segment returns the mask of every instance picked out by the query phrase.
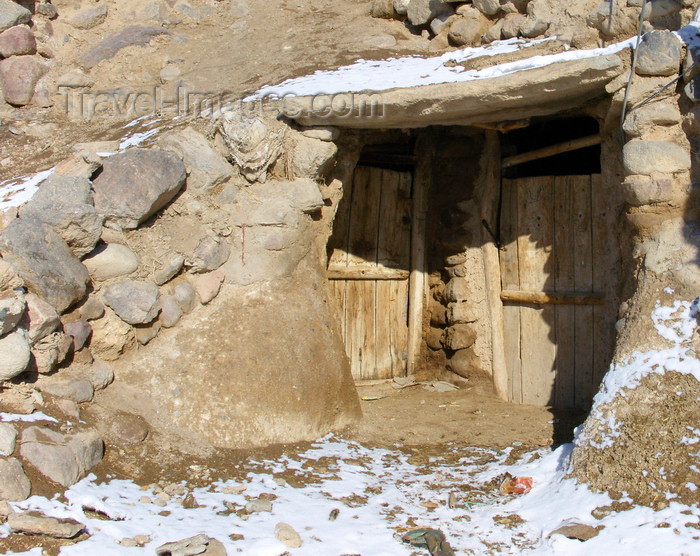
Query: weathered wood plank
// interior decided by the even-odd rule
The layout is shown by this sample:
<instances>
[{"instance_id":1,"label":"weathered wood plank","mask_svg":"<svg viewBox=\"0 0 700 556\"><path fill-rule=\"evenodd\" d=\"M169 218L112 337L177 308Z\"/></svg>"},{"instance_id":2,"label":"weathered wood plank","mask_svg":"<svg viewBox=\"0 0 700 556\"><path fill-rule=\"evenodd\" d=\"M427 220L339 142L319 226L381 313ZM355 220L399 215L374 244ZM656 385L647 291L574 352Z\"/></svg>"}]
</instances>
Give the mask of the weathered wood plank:
<instances>
[{"instance_id":1,"label":"weathered wood plank","mask_svg":"<svg viewBox=\"0 0 700 556\"><path fill-rule=\"evenodd\" d=\"M401 191L411 179L411 173L382 170L381 177L380 211L377 248L377 266L383 272L400 274L400 278L409 278L410 234L410 195L402 198ZM402 356L405 349L405 339L407 335L407 324L404 311L405 300L400 296L408 291L406 281L402 284L393 281L378 281L376 285L376 378L387 378L404 375L403 360Z\"/></svg>"},{"instance_id":2,"label":"weathered wood plank","mask_svg":"<svg viewBox=\"0 0 700 556\"><path fill-rule=\"evenodd\" d=\"M333 267L328 269L327 275L329 280L408 280L410 272L407 270L391 268L373 267L362 265L354 265L347 267Z\"/></svg>"},{"instance_id":3,"label":"weathered wood plank","mask_svg":"<svg viewBox=\"0 0 700 556\"><path fill-rule=\"evenodd\" d=\"M569 176L555 177L554 196L554 289L558 292L574 290L574 214L573 193L574 181ZM555 308L555 339L557 347L554 407L574 407L575 341L575 307L561 305Z\"/></svg>"},{"instance_id":4,"label":"weathered wood plank","mask_svg":"<svg viewBox=\"0 0 700 556\"><path fill-rule=\"evenodd\" d=\"M482 225L482 249L485 277L486 290L491 328L492 377L495 391L498 396L505 401L510 400L511 392L509 386L508 371L505 358L505 342L503 317L503 305L500 298L501 284L498 248L488 231ZM483 192L481 196L480 213L482 219L492 224L492 228L496 227L498 220L498 208L501 195L500 142L498 132L489 129L485 134L485 143L481 157L484 179L482 186Z\"/></svg>"},{"instance_id":5,"label":"weathered wood plank","mask_svg":"<svg viewBox=\"0 0 700 556\"><path fill-rule=\"evenodd\" d=\"M346 317L347 321L346 346L350 360L353 376L357 379L373 378L376 365L375 340L375 313L376 285L374 281L355 281L346 282ZM381 181L380 170L359 166L356 168L350 216L348 267L358 264L363 266L376 264L376 253L379 209L378 204Z\"/></svg>"},{"instance_id":6,"label":"weathered wood plank","mask_svg":"<svg viewBox=\"0 0 700 556\"><path fill-rule=\"evenodd\" d=\"M502 290L500 296L502 301L510 303L516 303L536 305L602 305L604 301L604 294L597 292L586 293L568 292L538 292L515 290Z\"/></svg>"},{"instance_id":7,"label":"weathered wood plank","mask_svg":"<svg viewBox=\"0 0 700 556\"><path fill-rule=\"evenodd\" d=\"M520 288L518 267L517 248L517 184L511 180L503 180L502 185L501 218L501 241L503 245L500 251L501 279L501 287L505 289L516 290ZM508 378L507 389L509 396L509 400L515 403L522 403L520 344L520 308L516 306L503 306L504 355Z\"/></svg>"},{"instance_id":8,"label":"weathered wood plank","mask_svg":"<svg viewBox=\"0 0 700 556\"><path fill-rule=\"evenodd\" d=\"M524 153L503 159L502 166L505 169L520 164L544 158L571 151L580 149L599 144L601 143L601 136L598 134L576 139Z\"/></svg>"},{"instance_id":9,"label":"weathered wood plank","mask_svg":"<svg viewBox=\"0 0 700 556\"><path fill-rule=\"evenodd\" d=\"M590 292L593 288L591 220L591 176L579 176L572 179L574 191L575 222L574 231L574 286L577 292ZM593 368L593 308L589 306L580 306L575 308L575 406L582 409L589 408L592 394Z\"/></svg>"},{"instance_id":10,"label":"weathered wood plank","mask_svg":"<svg viewBox=\"0 0 700 556\"><path fill-rule=\"evenodd\" d=\"M517 179L518 209L518 258L520 289L527 291L542 291L551 289L553 276L552 248L553 244L553 176ZM523 403L543 406L551 403L554 386L554 367L556 352L556 346L553 338L554 310L553 306L543 306L542 308L520 307L521 327L521 347Z\"/></svg>"}]
</instances>

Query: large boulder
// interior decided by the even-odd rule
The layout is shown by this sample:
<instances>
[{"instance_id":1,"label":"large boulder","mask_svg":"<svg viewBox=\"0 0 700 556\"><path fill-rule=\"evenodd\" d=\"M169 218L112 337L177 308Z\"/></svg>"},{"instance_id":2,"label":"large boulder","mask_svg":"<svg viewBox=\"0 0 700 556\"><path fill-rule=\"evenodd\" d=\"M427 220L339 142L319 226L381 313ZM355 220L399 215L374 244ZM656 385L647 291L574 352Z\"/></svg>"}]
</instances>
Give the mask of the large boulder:
<instances>
[{"instance_id":1,"label":"large boulder","mask_svg":"<svg viewBox=\"0 0 700 556\"><path fill-rule=\"evenodd\" d=\"M117 229L133 229L169 203L186 183L186 169L181 159L173 153L156 150L133 149L108 158L104 161L102 173L94 180L94 201L96 209L105 217L105 226Z\"/></svg>"},{"instance_id":2,"label":"large boulder","mask_svg":"<svg viewBox=\"0 0 700 556\"><path fill-rule=\"evenodd\" d=\"M39 295L61 312L68 308L84 296L89 278L88 271L75 256L60 236L51 228L35 218L28 217L14 220L0 235L0 252L5 260L14 266L30 291Z\"/></svg>"},{"instance_id":3,"label":"large boulder","mask_svg":"<svg viewBox=\"0 0 700 556\"><path fill-rule=\"evenodd\" d=\"M39 188L32 198L21 210L21 217L29 216L38 219L52 228L68 245L76 256L80 258L92 251L101 235L102 229L103 217L99 215L93 205L90 180L83 178L54 174L49 177Z\"/></svg>"},{"instance_id":4,"label":"large boulder","mask_svg":"<svg viewBox=\"0 0 700 556\"><path fill-rule=\"evenodd\" d=\"M19 5L12 0L0 0L0 32L20 24L29 23L32 15L31 11Z\"/></svg>"},{"instance_id":5,"label":"large boulder","mask_svg":"<svg viewBox=\"0 0 700 556\"><path fill-rule=\"evenodd\" d=\"M679 71L681 55L681 43L678 37L672 31L650 31L644 35L638 49L636 71L639 75L664 76L676 75Z\"/></svg>"},{"instance_id":6,"label":"large boulder","mask_svg":"<svg viewBox=\"0 0 700 556\"><path fill-rule=\"evenodd\" d=\"M176 153L183 159L188 175L187 183L189 189L199 190L203 192L207 192L230 178L232 174L232 168L209 144L206 138L189 126L182 130L170 133L162 138L159 142L159 146L164 150Z\"/></svg>"},{"instance_id":7,"label":"large boulder","mask_svg":"<svg viewBox=\"0 0 700 556\"><path fill-rule=\"evenodd\" d=\"M22 432L20 452L22 457L37 469L41 474L65 487L73 485L91 469L101 461L104 450L104 443L96 431L92 430L65 435L44 427L32 426Z\"/></svg>"},{"instance_id":8,"label":"large boulder","mask_svg":"<svg viewBox=\"0 0 700 556\"><path fill-rule=\"evenodd\" d=\"M152 283L130 280L126 280L111 284L104 289L102 296L104 303L108 306L125 322L132 325L152 322L158 315L161 309L158 287Z\"/></svg>"},{"instance_id":9,"label":"large boulder","mask_svg":"<svg viewBox=\"0 0 700 556\"><path fill-rule=\"evenodd\" d=\"M690 153L675 143L667 141L646 141L634 138L623 146L623 165L627 175L650 175L655 172L672 173L690 169L691 165Z\"/></svg>"},{"instance_id":10,"label":"large boulder","mask_svg":"<svg viewBox=\"0 0 700 556\"><path fill-rule=\"evenodd\" d=\"M4 95L5 101L9 104L19 106L29 105L34 95L35 86L39 80L47 71L47 67L41 61L39 57L26 55L24 56L16 56L0 61L0 82Z\"/></svg>"},{"instance_id":11,"label":"large boulder","mask_svg":"<svg viewBox=\"0 0 700 556\"><path fill-rule=\"evenodd\" d=\"M0 500L21 501L29 497L31 490L31 485L29 479L25 473L21 464L16 458L8 458L0 457Z\"/></svg>"},{"instance_id":12,"label":"large boulder","mask_svg":"<svg viewBox=\"0 0 700 556\"><path fill-rule=\"evenodd\" d=\"M434 18L440 14L453 11L450 6L445 0L410 0L407 10L407 17L411 24L416 25L423 25L428 24Z\"/></svg>"}]
</instances>

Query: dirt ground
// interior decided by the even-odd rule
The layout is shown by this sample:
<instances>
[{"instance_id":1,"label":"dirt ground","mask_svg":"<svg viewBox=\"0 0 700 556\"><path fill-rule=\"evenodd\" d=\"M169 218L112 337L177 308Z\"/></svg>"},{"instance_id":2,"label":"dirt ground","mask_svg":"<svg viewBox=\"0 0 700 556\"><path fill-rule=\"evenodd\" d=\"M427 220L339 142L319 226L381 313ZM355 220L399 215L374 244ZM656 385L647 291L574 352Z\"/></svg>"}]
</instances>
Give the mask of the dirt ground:
<instances>
[{"instance_id":1,"label":"dirt ground","mask_svg":"<svg viewBox=\"0 0 700 556\"><path fill-rule=\"evenodd\" d=\"M444 392L429 391L420 384L400 389L395 388L390 382L358 386L364 417L359 424L337 434L345 439L380 448L398 449L410 455L414 460L428 463L430 456L447 454L447 446L484 447L498 450L513 445L512 457L541 447L554 446L571 440L573 428L583 421L584 414L500 402L485 384L462 385L459 390ZM141 486L156 485L164 486L186 480L189 487L203 487L218 479L243 481L249 472L260 470L259 462L302 452L310 447L308 443L275 446L254 450L219 450L207 457L185 456L166 440L152 432L144 442L129 446L107 446L104 459L92 472L97 476L97 483L114 479L130 479ZM46 554L57 555L61 546L81 541L82 536L68 541L16 534L0 540L0 550L20 552L42 545ZM52 483L28 466L26 470L32 482L33 493L51 498L62 491L60 485ZM51 402L47 401L46 406L39 408L47 414L66 420ZM302 480L294 473L282 475L291 486ZM83 412L82 418L91 426L89 412ZM10 407L0 407L1 411L9 411ZM18 424L22 429L30 424Z\"/></svg>"}]
</instances>

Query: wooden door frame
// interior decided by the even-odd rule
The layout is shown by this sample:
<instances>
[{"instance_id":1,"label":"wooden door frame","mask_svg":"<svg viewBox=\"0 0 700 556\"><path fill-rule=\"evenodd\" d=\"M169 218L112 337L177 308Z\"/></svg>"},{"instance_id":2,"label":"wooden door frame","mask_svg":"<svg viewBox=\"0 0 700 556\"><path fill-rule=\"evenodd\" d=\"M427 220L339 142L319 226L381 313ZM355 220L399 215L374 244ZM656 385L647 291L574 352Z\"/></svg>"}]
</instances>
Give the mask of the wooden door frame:
<instances>
[{"instance_id":1,"label":"wooden door frame","mask_svg":"<svg viewBox=\"0 0 700 556\"><path fill-rule=\"evenodd\" d=\"M422 134L417 138L415 150L417 159L414 171L411 240L410 275L409 282L407 375L414 374L417 369L423 338L425 309L429 293L429 283L427 277L425 256L426 242L426 221L428 209L428 193L430 189L435 147L431 137Z\"/></svg>"}]
</instances>

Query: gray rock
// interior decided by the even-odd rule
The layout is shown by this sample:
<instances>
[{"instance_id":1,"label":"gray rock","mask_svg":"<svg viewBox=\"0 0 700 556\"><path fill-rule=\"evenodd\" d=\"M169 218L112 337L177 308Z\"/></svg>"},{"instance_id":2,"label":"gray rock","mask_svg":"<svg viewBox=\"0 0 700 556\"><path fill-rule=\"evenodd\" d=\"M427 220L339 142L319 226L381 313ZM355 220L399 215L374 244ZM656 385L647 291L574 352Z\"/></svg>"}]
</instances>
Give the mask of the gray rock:
<instances>
[{"instance_id":1,"label":"gray rock","mask_svg":"<svg viewBox=\"0 0 700 556\"><path fill-rule=\"evenodd\" d=\"M492 16L496 14L500 9L500 0L473 0L473 6L486 16Z\"/></svg>"},{"instance_id":2,"label":"gray rock","mask_svg":"<svg viewBox=\"0 0 700 556\"><path fill-rule=\"evenodd\" d=\"M453 278L447 285L444 294L444 296L447 302L455 302L467 300L471 294L466 280L458 278Z\"/></svg>"},{"instance_id":3,"label":"gray rock","mask_svg":"<svg viewBox=\"0 0 700 556\"><path fill-rule=\"evenodd\" d=\"M275 527L275 537L289 548L298 548L302 546L302 540L298 532L290 525L281 521Z\"/></svg>"},{"instance_id":4,"label":"gray rock","mask_svg":"<svg viewBox=\"0 0 700 556\"><path fill-rule=\"evenodd\" d=\"M41 221L52 228L68 245L76 256L80 258L92 251L100 238L102 231L103 217L99 215L93 205L91 193L91 182L85 178L53 174L43 182L33 197L20 211L20 217L31 217Z\"/></svg>"},{"instance_id":5,"label":"gray rock","mask_svg":"<svg viewBox=\"0 0 700 556\"><path fill-rule=\"evenodd\" d=\"M673 183L671 179L658 179L654 180L647 176L628 176L622 184L621 187L625 200L630 206L642 206L668 202L673 199Z\"/></svg>"},{"instance_id":6,"label":"gray rock","mask_svg":"<svg viewBox=\"0 0 700 556\"><path fill-rule=\"evenodd\" d=\"M555 530L550 533L549 537L558 534L570 539L575 539L583 542L595 537L599 534L600 529L589 525L578 522L575 520L567 520L559 525Z\"/></svg>"},{"instance_id":7,"label":"gray rock","mask_svg":"<svg viewBox=\"0 0 700 556\"><path fill-rule=\"evenodd\" d=\"M689 99L693 102L696 103L700 102L700 76L696 76L686 84L684 88L684 92Z\"/></svg>"},{"instance_id":8,"label":"gray rock","mask_svg":"<svg viewBox=\"0 0 700 556\"><path fill-rule=\"evenodd\" d=\"M153 339L157 336L161 329L161 325L159 321L155 321L145 325L136 325L134 329L135 337L138 343L142 345L146 345Z\"/></svg>"},{"instance_id":9,"label":"gray rock","mask_svg":"<svg viewBox=\"0 0 700 556\"><path fill-rule=\"evenodd\" d=\"M9 380L20 374L26 370L29 364L31 354L29 345L23 333L18 332L14 332L0 338L0 382Z\"/></svg>"},{"instance_id":10,"label":"gray rock","mask_svg":"<svg viewBox=\"0 0 700 556\"><path fill-rule=\"evenodd\" d=\"M145 46L154 38L160 35L170 35L171 33L163 28L158 26L140 26L136 25L127 27L116 33L107 37L82 56L82 65L89 70L103 61L114 57L121 49L132 46Z\"/></svg>"},{"instance_id":11,"label":"gray rock","mask_svg":"<svg viewBox=\"0 0 700 556\"><path fill-rule=\"evenodd\" d=\"M548 0L531 0L527 6L527 16L524 22L521 23L520 30L523 37L530 38L536 37L545 33L549 27L554 13L552 6Z\"/></svg>"},{"instance_id":12,"label":"gray rock","mask_svg":"<svg viewBox=\"0 0 700 556\"><path fill-rule=\"evenodd\" d=\"M154 273L154 280L157 285L163 285L169 281L180 272L184 264L185 260L184 256L180 255L175 255L170 261L167 266Z\"/></svg>"},{"instance_id":13,"label":"gray rock","mask_svg":"<svg viewBox=\"0 0 700 556\"><path fill-rule=\"evenodd\" d=\"M17 26L0 33L0 57L8 58L12 56L27 55L34 55L37 51L37 45L35 37L31 30L25 26Z\"/></svg>"},{"instance_id":14,"label":"gray rock","mask_svg":"<svg viewBox=\"0 0 700 556\"><path fill-rule=\"evenodd\" d=\"M184 185L186 178L186 169L179 157L173 153L154 150L132 149L108 158L104 161L102 173L94 180L94 199L96 210L105 216L105 225L118 229L133 229L169 203Z\"/></svg>"},{"instance_id":15,"label":"gray rock","mask_svg":"<svg viewBox=\"0 0 700 556\"><path fill-rule=\"evenodd\" d=\"M202 534L175 542L166 543L156 548L156 554L168 556L193 556L197 555L208 556L226 556L226 550L222 543L203 534Z\"/></svg>"},{"instance_id":16,"label":"gray rock","mask_svg":"<svg viewBox=\"0 0 700 556\"><path fill-rule=\"evenodd\" d=\"M28 56L15 56L0 61L0 85L3 91L5 101L9 104L17 106L24 106L30 103L34 95L35 87L40 78L46 73L47 69L46 65L42 63L39 57L26 55Z\"/></svg>"},{"instance_id":17,"label":"gray rock","mask_svg":"<svg viewBox=\"0 0 700 556\"><path fill-rule=\"evenodd\" d=\"M89 430L69 435L64 435L44 427L33 426L24 430L21 437L20 453L24 459L36 468L41 474L66 487L73 485L93 467L101 461L104 449L104 444L95 430Z\"/></svg>"},{"instance_id":18,"label":"gray rock","mask_svg":"<svg viewBox=\"0 0 700 556\"><path fill-rule=\"evenodd\" d=\"M53 333L34 344L31 350L34 360L34 365L38 373L43 374L47 374L54 370L58 364L64 361L65 358L72 348L72 338L62 333Z\"/></svg>"},{"instance_id":19,"label":"gray rock","mask_svg":"<svg viewBox=\"0 0 700 556\"><path fill-rule=\"evenodd\" d=\"M658 31L654 30L644 34L640 43L637 56L636 73L640 75L663 76L668 76L673 75L679 72L681 56L681 43L677 36L671 31Z\"/></svg>"},{"instance_id":20,"label":"gray rock","mask_svg":"<svg viewBox=\"0 0 700 556\"><path fill-rule=\"evenodd\" d=\"M96 359L86 373L86 377L91 383L95 391L96 390L102 390L112 383L114 379L114 372L113 367L108 363Z\"/></svg>"},{"instance_id":21,"label":"gray rock","mask_svg":"<svg viewBox=\"0 0 700 556\"><path fill-rule=\"evenodd\" d=\"M503 20L502 31L502 35L504 39L508 39L518 37L520 34L521 25L525 23L526 17L520 14L508 14Z\"/></svg>"},{"instance_id":22,"label":"gray rock","mask_svg":"<svg viewBox=\"0 0 700 556\"><path fill-rule=\"evenodd\" d=\"M291 205L305 213L313 213L321 209L324 205L323 197L316 181L309 179L298 179L281 185L284 190L285 194L289 196Z\"/></svg>"},{"instance_id":23,"label":"gray rock","mask_svg":"<svg viewBox=\"0 0 700 556\"><path fill-rule=\"evenodd\" d=\"M199 273L212 271L217 269L227 261L230 255L230 247L226 241L222 239L215 239L211 237L205 237L199 244L193 256L192 267L193 271Z\"/></svg>"},{"instance_id":24,"label":"gray rock","mask_svg":"<svg viewBox=\"0 0 700 556\"><path fill-rule=\"evenodd\" d=\"M99 319L103 316L105 311L105 307L103 303L96 297L90 296L82 306L80 309L80 314L82 318L88 321Z\"/></svg>"},{"instance_id":25,"label":"gray rock","mask_svg":"<svg viewBox=\"0 0 700 556\"><path fill-rule=\"evenodd\" d=\"M393 0L373 0L372 5L370 11L371 16L376 18L393 19L394 13Z\"/></svg>"},{"instance_id":26,"label":"gray rock","mask_svg":"<svg viewBox=\"0 0 700 556\"><path fill-rule=\"evenodd\" d=\"M670 173L682 171L690 169L691 165L690 155L681 147L675 143L663 141L645 141L638 139L633 139L623 146L623 163L626 175L632 175L636 174L649 175L655 172Z\"/></svg>"},{"instance_id":27,"label":"gray rock","mask_svg":"<svg viewBox=\"0 0 700 556\"><path fill-rule=\"evenodd\" d=\"M455 324L446 329L443 341L443 345L448 349L455 351L471 347L474 343L476 339L476 333L472 326L468 324Z\"/></svg>"},{"instance_id":28,"label":"gray rock","mask_svg":"<svg viewBox=\"0 0 700 556\"><path fill-rule=\"evenodd\" d=\"M173 290L173 296L177 301L183 313L189 313L197 306L197 296L193 287L188 282L183 282L176 285Z\"/></svg>"},{"instance_id":29,"label":"gray rock","mask_svg":"<svg viewBox=\"0 0 700 556\"><path fill-rule=\"evenodd\" d=\"M0 32L20 24L29 23L32 15L31 11L19 5L15 2L11 0L0 0Z\"/></svg>"},{"instance_id":30,"label":"gray rock","mask_svg":"<svg viewBox=\"0 0 700 556\"><path fill-rule=\"evenodd\" d=\"M111 310L107 309L103 318L92 322L93 331L90 346L90 350L94 356L107 361L111 361L115 360L129 348L135 344L135 336L133 328L121 319Z\"/></svg>"},{"instance_id":31,"label":"gray rock","mask_svg":"<svg viewBox=\"0 0 700 556\"><path fill-rule=\"evenodd\" d=\"M646 6L644 18L646 20L653 20L679 12L682 8L682 4L676 0L655 0L651 1L648 1ZM642 0L633 0L633 3L629 4L630 5L642 6ZM685 4L689 6L693 4Z\"/></svg>"},{"instance_id":32,"label":"gray rock","mask_svg":"<svg viewBox=\"0 0 700 556\"><path fill-rule=\"evenodd\" d=\"M172 296L164 296L160 298L162 310L160 317L160 321L164 328L169 328L175 326L179 321L182 315L182 311L176 298Z\"/></svg>"},{"instance_id":33,"label":"gray rock","mask_svg":"<svg viewBox=\"0 0 700 556\"><path fill-rule=\"evenodd\" d=\"M13 453L15 448L17 435L18 434L16 429L12 424L0 422L0 455L9 456ZM3 497L0 493L0 499Z\"/></svg>"},{"instance_id":34,"label":"gray rock","mask_svg":"<svg viewBox=\"0 0 700 556\"><path fill-rule=\"evenodd\" d=\"M159 292L156 284L132 280L126 280L111 284L103 290L102 298L105 304L109 307L123 320L129 324L142 324L149 323L157 317L161 308L158 298Z\"/></svg>"},{"instance_id":35,"label":"gray rock","mask_svg":"<svg viewBox=\"0 0 700 556\"><path fill-rule=\"evenodd\" d=\"M128 275L136 271L138 267L138 259L131 249L121 244L112 243L105 245L101 245L86 257L83 262L93 280L100 282Z\"/></svg>"},{"instance_id":36,"label":"gray rock","mask_svg":"<svg viewBox=\"0 0 700 556\"><path fill-rule=\"evenodd\" d=\"M624 122L623 129L628 136L633 137L639 137L644 133L653 129L657 126L670 126L679 124L683 118L675 102L673 105L663 102L655 102L642 107L629 113L626 117Z\"/></svg>"},{"instance_id":37,"label":"gray rock","mask_svg":"<svg viewBox=\"0 0 700 556\"><path fill-rule=\"evenodd\" d=\"M451 11L451 7L443 0L410 0L407 10L407 17L411 24L418 26L427 24L439 14Z\"/></svg>"},{"instance_id":38,"label":"gray rock","mask_svg":"<svg viewBox=\"0 0 700 556\"><path fill-rule=\"evenodd\" d=\"M404 16L407 15L408 7L410 3L410 0L393 0L393 7L396 14Z\"/></svg>"},{"instance_id":39,"label":"gray rock","mask_svg":"<svg viewBox=\"0 0 700 556\"><path fill-rule=\"evenodd\" d=\"M449 29L454 20L454 11L449 11L437 15L430 23L430 29L434 35L438 35L442 32Z\"/></svg>"},{"instance_id":40,"label":"gray rock","mask_svg":"<svg viewBox=\"0 0 700 556\"><path fill-rule=\"evenodd\" d=\"M501 39L504 20L500 18L495 24L488 28L484 34L482 39L485 44L489 44L497 40Z\"/></svg>"},{"instance_id":41,"label":"gray rock","mask_svg":"<svg viewBox=\"0 0 700 556\"><path fill-rule=\"evenodd\" d=\"M83 88L91 88L94 84L94 80L89 76L79 71L70 71L59 76L57 80L57 86L60 87Z\"/></svg>"},{"instance_id":42,"label":"gray rock","mask_svg":"<svg viewBox=\"0 0 700 556\"><path fill-rule=\"evenodd\" d=\"M55 538L64 538L69 539L75 537L85 529L85 525L74 520L70 519L62 519L46 516L37 512L24 512L22 513L13 513L8 518L8 525L13 532L19 532L32 535L42 535Z\"/></svg>"},{"instance_id":43,"label":"gray rock","mask_svg":"<svg viewBox=\"0 0 700 556\"><path fill-rule=\"evenodd\" d=\"M6 261L10 262L20 275L30 291L39 295L61 312L71 306L85 295L89 275L87 270L73 254L65 242L48 226L33 218L21 218L13 221L0 235L0 251Z\"/></svg>"},{"instance_id":44,"label":"gray rock","mask_svg":"<svg viewBox=\"0 0 700 556\"><path fill-rule=\"evenodd\" d=\"M29 292L25 297L27 307L26 316L23 322L28 331L28 337L31 342L37 342L55 331L60 323L59 315L53 307L38 296Z\"/></svg>"},{"instance_id":45,"label":"gray rock","mask_svg":"<svg viewBox=\"0 0 700 556\"><path fill-rule=\"evenodd\" d=\"M0 291L0 337L12 331L17 325L24 314L26 304L24 294L19 290Z\"/></svg>"},{"instance_id":46,"label":"gray rock","mask_svg":"<svg viewBox=\"0 0 700 556\"><path fill-rule=\"evenodd\" d=\"M82 10L64 19L68 24L77 29L84 30L92 29L104 22L108 14L108 9L105 3L95 7Z\"/></svg>"},{"instance_id":47,"label":"gray rock","mask_svg":"<svg viewBox=\"0 0 700 556\"><path fill-rule=\"evenodd\" d=\"M51 4L47 2L40 2L35 5L35 13L43 16L49 19L53 19L57 17L58 13L57 9Z\"/></svg>"},{"instance_id":48,"label":"gray rock","mask_svg":"<svg viewBox=\"0 0 700 556\"><path fill-rule=\"evenodd\" d=\"M182 158L188 174L187 183L188 189L193 189L204 192L208 192L231 177L232 173L232 168L210 145L206 138L192 128L188 128L168 134L159 141L159 146L164 150L174 152Z\"/></svg>"},{"instance_id":49,"label":"gray rock","mask_svg":"<svg viewBox=\"0 0 700 556\"><path fill-rule=\"evenodd\" d=\"M207 304L217 296L225 277L224 273L218 270L213 272L199 276L196 281L195 288L202 304Z\"/></svg>"},{"instance_id":50,"label":"gray rock","mask_svg":"<svg viewBox=\"0 0 700 556\"><path fill-rule=\"evenodd\" d=\"M89 323L84 320L78 320L76 321L64 324L64 332L73 339L73 347L75 351L82 349L92 333L92 329Z\"/></svg>"},{"instance_id":51,"label":"gray rock","mask_svg":"<svg viewBox=\"0 0 700 556\"><path fill-rule=\"evenodd\" d=\"M245 512L249 514L255 513L272 512L273 506L272 501L267 499L257 499L246 503L245 508Z\"/></svg>"},{"instance_id":52,"label":"gray rock","mask_svg":"<svg viewBox=\"0 0 700 556\"><path fill-rule=\"evenodd\" d=\"M447 319L451 324L468 323L475 322L478 318L476 313L471 304L467 302L460 302L456 303L449 303L447 314Z\"/></svg>"},{"instance_id":53,"label":"gray rock","mask_svg":"<svg viewBox=\"0 0 700 556\"><path fill-rule=\"evenodd\" d=\"M460 19L453 23L448 33L448 39L450 43L456 46L472 45L481 41L482 32L483 28L481 22L473 19Z\"/></svg>"},{"instance_id":54,"label":"gray rock","mask_svg":"<svg viewBox=\"0 0 700 556\"><path fill-rule=\"evenodd\" d=\"M140 19L148 21L149 20L160 22L166 21L168 15L167 6L163 2L155 1L150 1L140 10Z\"/></svg>"},{"instance_id":55,"label":"gray rock","mask_svg":"<svg viewBox=\"0 0 700 556\"><path fill-rule=\"evenodd\" d=\"M337 151L337 147L334 143L315 139L306 136L300 133L295 133L291 155L291 168L294 176L298 178L318 179L326 174L334 164L335 158Z\"/></svg>"},{"instance_id":56,"label":"gray rock","mask_svg":"<svg viewBox=\"0 0 700 556\"><path fill-rule=\"evenodd\" d=\"M42 381L38 382L37 387L40 391L56 397L70 400L76 403L84 403L92 400L94 393L94 389L92 383L86 379L53 379L49 381Z\"/></svg>"},{"instance_id":57,"label":"gray rock","mask_svg":"<svg viewBox=\"0 0 700 556\"><path fill-rule=\"evenodd\" d=\"M481 361L472 348L469 348L459 350L450 357L447 362L446 367L448 370L464 378L471 378L473 375L481 370Z\"/></svg>"},{"instance_id":58,"label":"gray rock","mask_svg":"<svg viewBox=\"0 0 700 556\"><path fill-rule=\"evenodd\" d=\"M148 426L142 417L124 412L119 412L107 417L106 421L101 421L105 426L101 431L108 442L118 446L129 446L143 441L147 437L149 430Z\"/></svg>"},{"instance_id":59,"label":"gray rock","mask_svg":"<svg viewBox=\"0 0 700 556\"><path fill-rule=\"evenodd\" d=\"M8 458L0 457L0 500L19 501L27 499L31 492L31 485L30 481L25 473L21 464L16 458ZM10 514L10 518L16 514Z\"/></svg>"}]
</instances>

